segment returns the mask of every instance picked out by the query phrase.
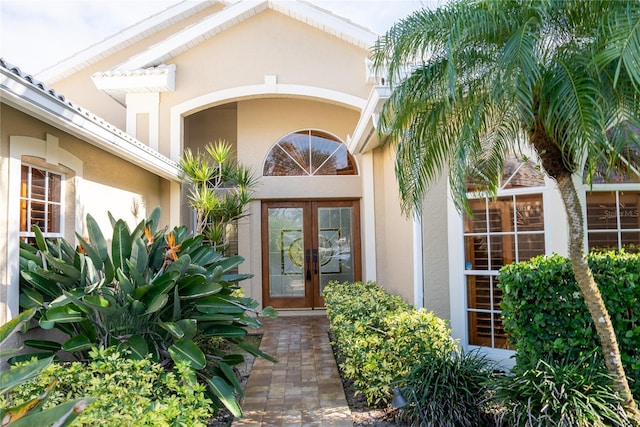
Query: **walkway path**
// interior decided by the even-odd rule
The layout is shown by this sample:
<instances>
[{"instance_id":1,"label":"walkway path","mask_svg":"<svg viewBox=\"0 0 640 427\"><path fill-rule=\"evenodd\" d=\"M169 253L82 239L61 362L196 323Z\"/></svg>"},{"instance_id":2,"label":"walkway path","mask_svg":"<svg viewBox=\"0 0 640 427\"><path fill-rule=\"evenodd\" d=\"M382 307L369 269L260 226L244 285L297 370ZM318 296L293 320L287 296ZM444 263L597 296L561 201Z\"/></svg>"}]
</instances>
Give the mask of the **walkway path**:
<instances>
[{"instance_id":1,"label":"walkway path","mask_svg":"<svg viewBox=\"0 0 640 427\"><path fill-rule=\"evenodd\" d=\"M233 422L233 427L258 426L353 427L351 416L328 337L328 319L324 316L310 316L290 317L282 316L276 319L264 319L261 331L264 334L260 346L261 350L277 358L279 363L272 363L260 358L255 360L245 391L245 396L242 402L244 418Z\"/></svg>"}]
</instances>

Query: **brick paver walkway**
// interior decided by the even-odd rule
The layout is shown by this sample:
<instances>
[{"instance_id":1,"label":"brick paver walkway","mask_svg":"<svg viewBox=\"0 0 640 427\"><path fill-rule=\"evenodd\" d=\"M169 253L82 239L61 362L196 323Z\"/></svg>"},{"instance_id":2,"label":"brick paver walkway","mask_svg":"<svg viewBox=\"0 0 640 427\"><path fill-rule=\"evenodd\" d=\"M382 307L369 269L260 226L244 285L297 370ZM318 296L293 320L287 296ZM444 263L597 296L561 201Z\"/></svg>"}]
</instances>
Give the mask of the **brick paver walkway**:
<instances>
[{"instance_id":1,"label":"brick paver walkway","mask_svg":"<svg viewBox=\"0 0 640 427\"><path fill-rule=\"evenodd\" d=\"M242 402L244 418L233 422L233 427L258 426L352 427L351 415L328 338L328 320L325 315L289 317L282 316L277 319L263 319L263 336L260 346L261 350L277 358L279 363L272 363L260 358L255 361L245 389L245 396Z\"/></svg>"}]
</instances>

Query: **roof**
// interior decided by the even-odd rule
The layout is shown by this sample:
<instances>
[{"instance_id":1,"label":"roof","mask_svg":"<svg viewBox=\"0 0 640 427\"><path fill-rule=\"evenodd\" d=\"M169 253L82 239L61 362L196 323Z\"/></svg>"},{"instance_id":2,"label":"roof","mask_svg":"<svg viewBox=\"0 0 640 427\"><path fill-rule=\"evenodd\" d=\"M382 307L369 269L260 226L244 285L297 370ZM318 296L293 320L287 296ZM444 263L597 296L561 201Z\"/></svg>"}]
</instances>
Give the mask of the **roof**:
<instances>
[{"instance_id":1,"label":"roof","mask_svg":"<svg viewBox=\"0 0 640 427\"><path fill-rule=\"evenodd\" d=\"M177 163L169 159L142 142L134 138L98 116L66 99L63 95L11 64L0 58L0 99L2 103L9 105L38 119L121 158L125 159L161 177L174 181L178 181L179 169Z\"/></svg>"},{"instance_id":2,"label":"roof","mask_svg":"<svg viewBox=\"0 0 640 427\"><path fill-rule=\"evenodd\" d=\"M369 49L379 37L376 33L347 19L305 1L261 0L224 1L200 0L196 2L187 0L147 19L101 42L86 49L38 74L38 78L42 79L52 84L106 57L120 49L158 32L170 25L216 4L224 6L221 10L216 11L197 22L175 33L111 69L100 73L100 77L107 78L111 73L119 75L123 73L162 65L180 54L229 28L239 24L265 10L271 9L323 31L364 49Z\"/></svg>"}]
</instances>

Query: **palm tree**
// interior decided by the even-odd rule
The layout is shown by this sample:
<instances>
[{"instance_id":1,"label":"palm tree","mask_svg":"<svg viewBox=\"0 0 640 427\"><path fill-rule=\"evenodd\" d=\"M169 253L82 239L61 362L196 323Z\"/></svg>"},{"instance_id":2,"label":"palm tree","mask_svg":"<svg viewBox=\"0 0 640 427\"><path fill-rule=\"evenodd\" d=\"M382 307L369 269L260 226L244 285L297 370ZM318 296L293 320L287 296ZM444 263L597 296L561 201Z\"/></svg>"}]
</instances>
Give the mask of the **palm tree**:
<instances>
[{"instance_id":1,"label":"palm tree","mask_svg":"<svg viewBox=\"0 0 640 427\"><path fill-rule=\"evenodd\" d=\"M569 223L569 254L576 279L596 327L608 371L615 377L614 386L623 395L625 410L637 420L639 415L621 363L617 341L608 313L586 260L584 240L584 219L574 182L586 168L588 178L603 159L615 167L625 149L640 147L637 134L633 130L640 120L640 2L636 0L476 0L455 0L434 11L420 10L395 24L375 45L372 53L374 65L386 78L392 90L383 110L380 129L397 148L396 169L404 211L419 213L420 205L429 187L446 169L457 208L468 212L466 177L483 178L483 187L494 196L504 160L508 152L528 144L535 149L546 174L555 180L564 203Z\"/></svg>"}]
</instances>

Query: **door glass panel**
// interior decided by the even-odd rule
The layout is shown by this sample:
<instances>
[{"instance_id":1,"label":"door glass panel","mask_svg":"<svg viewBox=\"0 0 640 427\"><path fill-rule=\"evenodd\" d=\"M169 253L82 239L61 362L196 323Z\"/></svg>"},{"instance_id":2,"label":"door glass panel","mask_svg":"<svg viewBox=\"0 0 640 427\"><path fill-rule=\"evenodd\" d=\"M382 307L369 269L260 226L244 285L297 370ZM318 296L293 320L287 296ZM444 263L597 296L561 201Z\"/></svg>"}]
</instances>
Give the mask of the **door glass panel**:
<instances>
[{"instance_id":1,"label":"door glass panel","mask_svg":"<svg viewBox=\"0 0 640 427\"><path fill-rule=\"evenodd\" d=\"M297 298L305 296L305 280L303 271L304 259L303 208L268 208L269 282L269 294L271 298L293 297Z\"/></svg>"},{"instance_id":2,"label":"door glass panel","mask_svg":"<svg viewBox=\"0 0 640 427\"><path fill-rule=\"evenodd\" d=\"M320 278L320 293L328 282L334 280L342 282L355 280L354 273L353 255L354 251L352 234L352 207L319 207L317 212L318 232L318 258Z\"/></svg>"}]
</instances>

